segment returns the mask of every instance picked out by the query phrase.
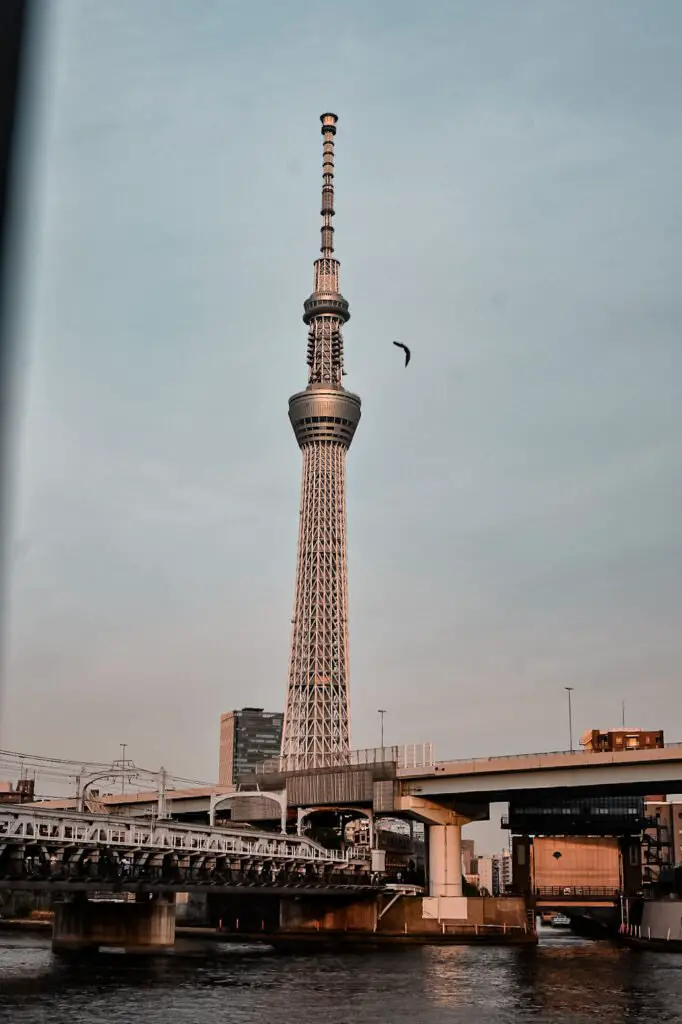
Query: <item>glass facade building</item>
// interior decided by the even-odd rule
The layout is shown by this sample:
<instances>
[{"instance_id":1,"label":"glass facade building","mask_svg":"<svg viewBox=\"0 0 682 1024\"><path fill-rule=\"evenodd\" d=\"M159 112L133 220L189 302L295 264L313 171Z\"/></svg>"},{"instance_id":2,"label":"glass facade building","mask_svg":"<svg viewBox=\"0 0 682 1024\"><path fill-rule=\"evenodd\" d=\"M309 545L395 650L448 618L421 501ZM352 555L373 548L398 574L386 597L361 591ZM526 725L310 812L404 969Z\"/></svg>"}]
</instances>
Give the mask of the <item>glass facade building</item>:
<instances>
[{"instance_id":1,"label":"glass facade building","mask_svg":"<svg viewBox=\"0 0 682 1024\"><path fill-rule=\"evenodd\" d=\"M221 715L220 730L219 774L219 785L236 785L240 775L251 773L265 760L279 756L281 744L283 721L283 712L267 712L260 708L245 708L227 712Z\"/></svg>"}]
</instances>

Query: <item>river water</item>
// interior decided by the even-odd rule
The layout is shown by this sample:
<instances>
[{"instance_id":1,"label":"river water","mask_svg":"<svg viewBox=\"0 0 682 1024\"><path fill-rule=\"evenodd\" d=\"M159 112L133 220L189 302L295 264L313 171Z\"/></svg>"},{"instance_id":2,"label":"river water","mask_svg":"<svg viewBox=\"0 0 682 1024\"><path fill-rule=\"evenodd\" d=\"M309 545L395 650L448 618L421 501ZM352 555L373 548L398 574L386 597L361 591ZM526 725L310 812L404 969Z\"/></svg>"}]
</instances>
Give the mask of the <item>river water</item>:
<instances>
[{"instance_id":1,"label":"river water","mask_svg":"<svg viewBox=\"0 0 682 1024\"><path fill-rule=\"evenodd\" d=\"M267 949L212 945L180 940L174 956L137 960L111 953L90 962L66 963L52 956L48 936L0 932L0 1021L15 1024L267 1024L453 1024L515 1024L547 1022L554 1024L617 1024L682 1022L682 955L629 951L604 942L587 942L564 933L544 931L538 948L420 947L311 954L277 954Z\"/></svg>"}]
</instances>

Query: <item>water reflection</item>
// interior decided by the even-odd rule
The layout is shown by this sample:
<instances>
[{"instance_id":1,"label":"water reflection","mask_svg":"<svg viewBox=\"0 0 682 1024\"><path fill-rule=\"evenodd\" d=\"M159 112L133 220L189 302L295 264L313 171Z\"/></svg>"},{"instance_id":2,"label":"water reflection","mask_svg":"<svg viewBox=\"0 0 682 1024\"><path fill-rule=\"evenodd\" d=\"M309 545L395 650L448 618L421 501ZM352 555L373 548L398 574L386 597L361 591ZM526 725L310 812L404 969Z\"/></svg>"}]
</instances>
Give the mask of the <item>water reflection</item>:
<instances>
[{"instance_id":1,"label":"water reflection","mask_svg":"<svg viewBox=\"0 0 682 1024\"><path fill-rule=\"evenodd\" d=\"M682 1020L682 957L631 952L608 945L552 935L537 948L419 947L316 954L278 954L266 948L179 943L176 956L135 959L112 954L71 963L53 958L48 940L37 936L0 936L0 1021L15 1024L74 1024L127 1024L134 1019L150 1024L260 1024L264 1020L282 1022L295 1019L298 1024L390 1024L407 1019L417 1024L541 1024L592 1024L597 1016L601 1024L648 1023L669 1024Z\"/></svg>"}]
</instances>

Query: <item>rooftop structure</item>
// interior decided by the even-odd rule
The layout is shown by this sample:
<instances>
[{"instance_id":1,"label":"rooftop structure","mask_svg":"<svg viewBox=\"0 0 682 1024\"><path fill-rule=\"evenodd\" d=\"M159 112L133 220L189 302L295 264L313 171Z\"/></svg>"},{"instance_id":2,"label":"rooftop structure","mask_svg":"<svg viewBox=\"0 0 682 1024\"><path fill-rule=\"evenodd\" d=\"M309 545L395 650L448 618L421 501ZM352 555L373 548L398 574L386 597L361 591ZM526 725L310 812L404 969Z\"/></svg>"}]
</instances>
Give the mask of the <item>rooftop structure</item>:
<instances>
[{"instance_id":1,"label":"rooftop structure","mask_svg":"<svg viewBox=\"0 0 682 1024\"><path fill-rule=\"evenodd\" d=\"M586 750L605 752L610 751L659 748L664 748L664 735L662 730L647 730L640 728L634 728L626 729L621 727L604 731L597 729L588 730L581 736L580 743Z\"/></svg>"}]
</instances>

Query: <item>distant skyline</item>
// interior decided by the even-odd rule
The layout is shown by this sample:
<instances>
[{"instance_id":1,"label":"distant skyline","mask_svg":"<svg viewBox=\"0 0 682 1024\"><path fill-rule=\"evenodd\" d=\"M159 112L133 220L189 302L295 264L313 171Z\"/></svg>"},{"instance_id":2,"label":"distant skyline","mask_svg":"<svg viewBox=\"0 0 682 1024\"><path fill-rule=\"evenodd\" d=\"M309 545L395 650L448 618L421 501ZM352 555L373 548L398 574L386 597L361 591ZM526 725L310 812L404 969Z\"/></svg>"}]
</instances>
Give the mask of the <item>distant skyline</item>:
<instances>
[{"instance_id":1,"label":"distant skyline","mask_svg":"<svg viewBox=\"0 0 682 1024\"><path fill-rule=\"evenodd\" d=\"M672 0L597 5L581 0L521 3L342 4L329 25L312 2L199 5L178 0L55 1L37 67L38 112L25 184L28 207L27 272L19 298L23 355L6 665L0 730L4 748L99 760L118 757L121 741L136 762L198 779L216 776L220 712L248 705L284 709L300 483L300 455L287 419L287 398L306 383L306 330L300 318L319 244L319 113L338 112L336 248L352 317L345 331L347 387L363 395L363 423L348 459L351 712L354 747L378 746L383 707L386 743L433 742L439 758L567 748L566 684L573 686L574 734L620 724L623 699L629 725L664 728L668 739L681 740L682 570L682 344L680 139L682 8ZM396 338L413 349L408 370L391 343Z\"/></svg>"}]
</instances>

